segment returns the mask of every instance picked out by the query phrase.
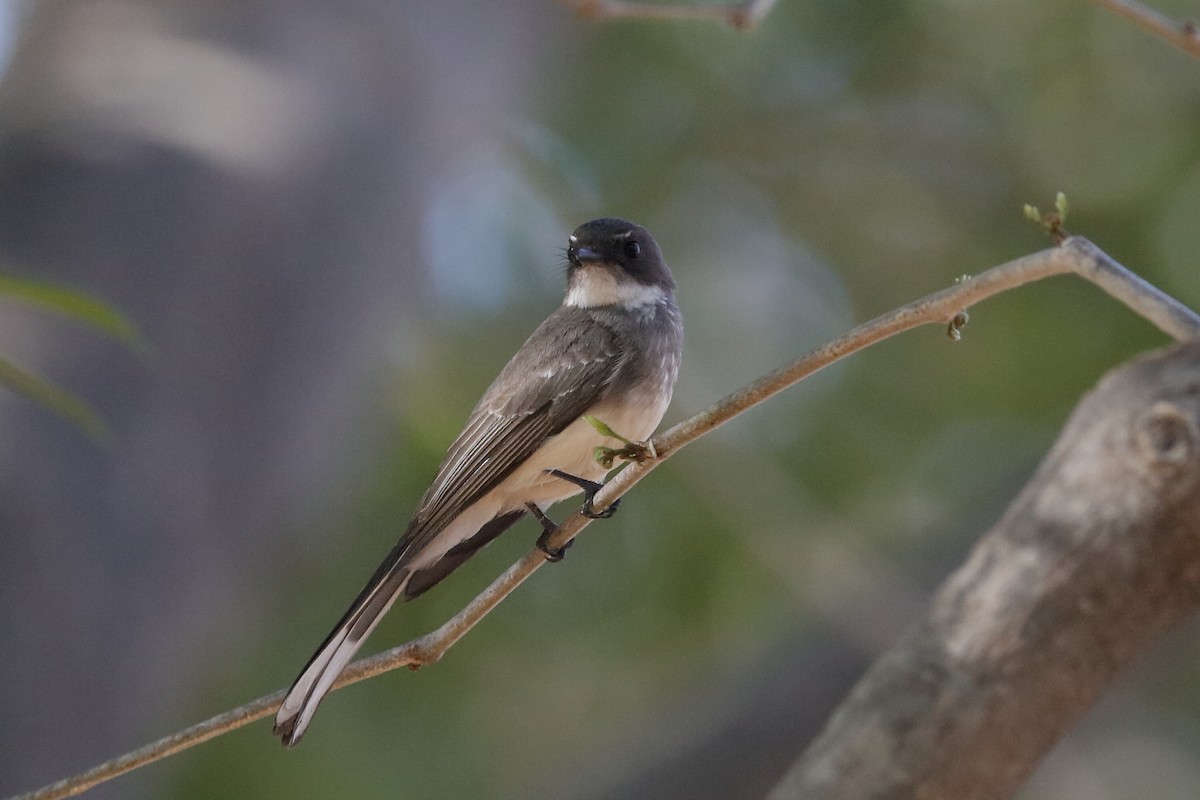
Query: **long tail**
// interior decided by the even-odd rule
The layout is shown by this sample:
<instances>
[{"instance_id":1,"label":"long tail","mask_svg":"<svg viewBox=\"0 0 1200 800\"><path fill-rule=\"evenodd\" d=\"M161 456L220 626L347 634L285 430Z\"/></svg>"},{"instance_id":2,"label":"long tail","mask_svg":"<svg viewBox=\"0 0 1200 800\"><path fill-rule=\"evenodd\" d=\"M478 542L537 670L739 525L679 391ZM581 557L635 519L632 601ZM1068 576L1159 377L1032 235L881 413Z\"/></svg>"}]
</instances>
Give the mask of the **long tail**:
<instances>
[{"instance_id":1,"label":"long tail","mask_svg":"<svg viewBox=\"0 0 1200 800\"><path fill-rule=\"evenodd\" d=\"M400 598L411 599L423 593L447 576L524 515L526 509L520 508L495 517L477 529L468 527L469 534L434 561L422 561L420 552L410 549L416 530L413 524L385 559L305 667L290 689L276 715L274 732L281 737L284 745L289 747L299 743L318 705L368 636L391 606Z\"/></svg>"},{"instance_id":2,"label":"long tail","mask_svg":"<svg viewBox=\"0 0 1200 800\"><path fill-rule=\"evenodd\" d=\"M401 565L394 551L375 574L309 661L288 692L275 718L274 733L280 736L285 746L293 746L300 741L318 705L368 636L405 589L412 574L407 567Z\"/></svg>"}]
</instances>

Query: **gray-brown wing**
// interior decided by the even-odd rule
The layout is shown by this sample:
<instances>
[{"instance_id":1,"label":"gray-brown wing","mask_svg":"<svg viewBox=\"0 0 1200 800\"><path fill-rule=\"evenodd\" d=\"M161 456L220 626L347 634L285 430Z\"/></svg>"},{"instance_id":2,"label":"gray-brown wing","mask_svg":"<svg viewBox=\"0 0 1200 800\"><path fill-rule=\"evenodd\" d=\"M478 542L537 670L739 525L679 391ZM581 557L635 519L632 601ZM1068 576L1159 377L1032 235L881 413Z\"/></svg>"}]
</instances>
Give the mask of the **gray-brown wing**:
<instances>
[{"instance_id":1,"label":"gray-brown wing","mask_svg":"<svg viewBox=\"0 0 1200 800\"><path fill-rule=\"evenodd\" d=\"M276 718L276 730L289 745L297 742L322 695L411 576L404 565L464 509L497 484L535 451L545 438L559 432L600 399L623 360L620 342L587 312L562 307L538 328L485 394L450 449L409 527L296 679ZM440 563L412 574L410 597L425 591L516 520L522 511L502 515L484 525L474 546L468 538L466 550L456 553L453 548Z\"/></svg>"},{"instance_id":2,"label":"gray-brown wing","mask_svg":"<svg viewBox=\"0 0 1200 800\"><path fill-rule=\"evenodd\" d=\"M492 489L535 451L546 438L558 433L592 406L602 395L623 359L620 343L611 332L581 308L561 307L535 331L488 389L446 455L401 544L409 554L418 551L464 509Z\"/></svg>"}]
</instances>

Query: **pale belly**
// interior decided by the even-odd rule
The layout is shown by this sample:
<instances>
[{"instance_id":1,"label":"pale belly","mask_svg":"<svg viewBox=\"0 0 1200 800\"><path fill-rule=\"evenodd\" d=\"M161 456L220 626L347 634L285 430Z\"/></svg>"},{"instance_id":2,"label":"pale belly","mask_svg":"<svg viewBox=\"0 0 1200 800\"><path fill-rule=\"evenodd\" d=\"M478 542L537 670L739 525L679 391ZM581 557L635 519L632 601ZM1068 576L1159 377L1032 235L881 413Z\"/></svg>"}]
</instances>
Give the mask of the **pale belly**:
<instances>
[{"instance_id":1,"label":"pale belly","mask_svg":"<svg viewBox=\"0 0 1200 800\"><path fill-rule=\"evenodd\" d=\"M622 446L619 441L603 436L581 417L539 447L530 458L496 487L465 510L409 562L415 570L435 563L454 545L474 535L484 524L504 513L523 508L527 502L533 502L543 510L560 501L582 492L575 484L545 473L546 469L557 469L580 478L600 482L608 471L594 460L595 446ZM602 420L614 431L633 441L643 441L651 435L661 420L670 399L669 395L644 404L638 403L620 406L602 403L589 410L588 414ZM647 392L645 396L651 400L655 393Z\"/></svg>"}]
</instances>

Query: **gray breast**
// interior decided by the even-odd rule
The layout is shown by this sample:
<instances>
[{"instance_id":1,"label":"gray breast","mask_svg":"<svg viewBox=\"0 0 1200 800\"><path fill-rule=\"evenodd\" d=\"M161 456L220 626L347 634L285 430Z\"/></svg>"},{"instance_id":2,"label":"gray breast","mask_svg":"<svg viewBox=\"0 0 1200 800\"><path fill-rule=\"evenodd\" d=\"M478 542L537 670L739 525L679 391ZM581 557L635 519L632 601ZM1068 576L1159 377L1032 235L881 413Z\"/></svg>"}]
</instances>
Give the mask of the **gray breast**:
<instances>
[{"instance_id":1,"label":"gray breast","mask_svg":"<svg viewBox=\"0 0 1200 800\"><path fill-rule=\"evenodd\" d=\"M645 392L649 401L653 402L664 395L669 398L678 376L683 344L683 320L678 307L669 298L656 303L631 309L597 309L597 321L612 331L622 344L623 363L611 382L611 390Z\"/></svg>"}]
</instances>

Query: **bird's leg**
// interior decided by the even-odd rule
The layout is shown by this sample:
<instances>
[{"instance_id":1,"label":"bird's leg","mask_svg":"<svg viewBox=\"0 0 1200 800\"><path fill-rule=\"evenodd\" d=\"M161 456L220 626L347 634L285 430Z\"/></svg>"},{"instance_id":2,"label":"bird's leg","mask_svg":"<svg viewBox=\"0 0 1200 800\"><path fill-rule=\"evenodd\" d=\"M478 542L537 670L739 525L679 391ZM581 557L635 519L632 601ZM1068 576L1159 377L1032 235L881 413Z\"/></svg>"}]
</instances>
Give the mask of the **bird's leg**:
<instances>
[{"instance_id":1,"label":"bird's leg","mask_svg":"<svg viewBox=\"0 0 1200 800\"><path fill-rule=\"evenodd\" d=\"M620 504L620 498L614 501L605 509L599 512L594 511L592 504L596 493L603 488L603 484L576 476L557 469L545 469L546 473L579 486L584 491L584 501L580 511L582 515L591 519L608 519L615 514Z\"/></svg>"},{"instance_id":2,"label":"bird's leg","mask_svg":"<svg viewBox=\"0 0 1200 800\"><path fill-rule=\"evenodd\" d=\"M526 507L529 511L542 525L543 531L536 543L537 548L543 552L549 562L556 563L564 558L566 550L573 544L573 540L569 541L563 546L559 548L550 548L549 539L558 529L558 525L552 520L533 502L526 502Z\"/></svg>"}]
</instances>

